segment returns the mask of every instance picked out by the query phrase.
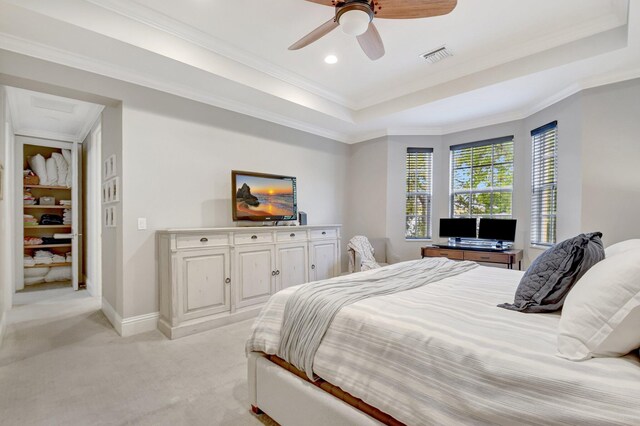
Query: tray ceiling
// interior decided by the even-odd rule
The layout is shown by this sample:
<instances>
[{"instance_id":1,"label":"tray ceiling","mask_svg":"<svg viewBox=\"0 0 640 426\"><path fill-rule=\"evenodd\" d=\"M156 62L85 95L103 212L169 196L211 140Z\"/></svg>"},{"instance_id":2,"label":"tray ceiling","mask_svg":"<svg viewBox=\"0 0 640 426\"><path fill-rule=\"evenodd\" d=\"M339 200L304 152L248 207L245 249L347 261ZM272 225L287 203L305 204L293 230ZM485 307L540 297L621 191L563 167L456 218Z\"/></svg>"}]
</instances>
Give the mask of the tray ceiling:
<instances>
[{"instance_id":1,"label":"tray ceiling","mask_svg":"<svg viewBox=\"0 0 640 426\"><path fill-rule=\"evenodd\" d=\"M62 4L39 0L1 0L4 34L15 37L9 42L0 33L0 47L65 64L65 55L54 55L41 46L46 46L75 55L70 65L116 77L339 140L351 142L392 131L441 133L483 123L511 119L583 88L640 76L640 14L625 0L522 0L459 0L457 7L450 15L412 20L376 20L388 54L374 63L365 57L355 40L338 30L302 50L289 52L288 45L332 16L332 8L301 0L255 1L189 0L178 2L167 0L67 0ZM446 44L453 56L435 64L429 64L418 55ZM327 54L337 55L338 63L330 66L323 61Z\"/></svg>"}]
</instances>

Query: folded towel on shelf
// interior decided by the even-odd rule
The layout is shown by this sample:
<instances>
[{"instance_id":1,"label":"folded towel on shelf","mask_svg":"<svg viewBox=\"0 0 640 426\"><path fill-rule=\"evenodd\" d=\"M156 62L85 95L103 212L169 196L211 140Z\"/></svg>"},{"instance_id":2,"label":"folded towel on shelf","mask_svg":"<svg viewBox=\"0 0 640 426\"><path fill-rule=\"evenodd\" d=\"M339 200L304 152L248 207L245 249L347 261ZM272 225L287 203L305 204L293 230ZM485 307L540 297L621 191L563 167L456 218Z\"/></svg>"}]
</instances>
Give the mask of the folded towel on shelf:
<instances>
[{"instance_id":1,"label":"folded towel on shelf","mask_svg":"<svg viewBox=\"0 0 640 426\"><path fill-rule=\"evenodd\" d=\"M33 237L24 237L24 245L39 245L43 244L43 240L41 238Z\"/></svg>"},{"instance_id":2,"label":"folded towel on shelf","mask_svg":"<svg viewBox=\"0 0 640 426\"><path fill-rule=\"evenodd\" d=\"M72 201L70 200L59 200L59 204L63 206L71 206Z\"/></svg>"},{"instance_id":3,"label":"folded towel on shelf","mask_svg":"<svg viewBox=\"0 0 640 426\"><path fill-rule=\"evenodd\" d=\"M45 265L53 263L53 261L51 257L34 257L35 264L38 265Z\"/></svg>"},{"instance_id":4,"label":"folded towel on shelf","mask_svg":"<svg viewBox=\"0 0 640 426\"><path fill-rule=\"evenodd\" d=\"M66 262L68 263L72 263L72 254L73 253L69 252L67 253L66 254Z\"/></svg>"},{"instance_id":5,"label":"folded towel on shelf","mask_svg":"<svg viewBox=\"0 0 640 426\"><path fill-rule=\"evenodd\" d=\"M62 219L64 218L59 215L51 214L44 214L41 216L40 223L42 225L60 225L64 224L64 220Z\"/></svg>"},{"instance_id":6,"label":"folded towel on shelf","mask_svg":"<svg viewBox=\"0 0 640 426\"><path fill-rule=\"evenodd\" d=\"M32 193L30 191L26 190L23 195L23 201L24 205L34 205L36 204L36 200Z\"/></svg>"},{"instance_id":7,"label":"folded towel on shelf","mask_svg":"<svg viewBox=\"0 0 640 426\"><path fill-rule=\"evenodd\" d=\"M59 244L69 244L71 243L71 239L60 239L52 237L44 237L43 235L42 239L43 243L48 245Z\"/></svg>"},{"instance_id":8,"label":"folded towel on shelf","mask_svg":"<svg viewBox=\"0 0 640 426\"><path fill-rule=\"evenodd\" d=\"M72 217L71 210L69 209L65 209L63 213L63 224L72 224Z\"/></svg>"},{"instance_id":9,"label":"folded towel on shelf","mask_svg":"<svg viewBox=\"0 0 640 426\"><path fill-rule=\"evenodd\" d=\"M25 255L24 258L24 266L26 266L31 267L36 265L35 261L33 257L28 255Z\"/></svg>"},{"instance_id":10,"label":"folded towel on shelf","mask_svg":"<svg viewBox=\"0 0 640 426\"><path fill-rule=\"evenodd\" d=\"M65 263L66 261L66 260L65 256L54 254L52 257L52 263Z\"/></svg>"}]
</instances>

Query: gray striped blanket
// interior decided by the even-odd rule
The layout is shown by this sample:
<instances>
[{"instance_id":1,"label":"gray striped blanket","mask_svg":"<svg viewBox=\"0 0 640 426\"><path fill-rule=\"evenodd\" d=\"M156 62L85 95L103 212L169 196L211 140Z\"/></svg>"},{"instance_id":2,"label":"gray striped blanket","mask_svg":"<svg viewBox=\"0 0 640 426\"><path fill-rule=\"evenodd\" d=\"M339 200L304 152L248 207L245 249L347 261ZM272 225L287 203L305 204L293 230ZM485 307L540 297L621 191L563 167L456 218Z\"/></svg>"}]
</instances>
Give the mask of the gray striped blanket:
<instances>
[{"instance_id":1,"label":"gray striped blanket","mask_svg":"<svg viewBox=\"0 0 640 426\"><path fill-rule=\"evenodd\" d=\"M523 272L480 266L469 271L407 291L365 299L342 308L335 316L316 353L313 366L315 374L408 425L637 425L640 418L640 360L637 352L621 358L596 358L581 362L572 362L556 356L559 314L525 314L497 308L498 304L513 297ZM287 301L298 288L292 287L279 292L270 299L258 318L246 347L248 351L277 354L280 346L280 333ZM360 276L374 275L381 270L361 272ZM408 262L394 267L411 266Z\"/></svg>"},{"instance_id":2,"label":"gray striped blanket","mask_svg":"<svg viewBox=\"0 0 640 426\"><path fill-rule=\"evenodd\" d=\"M382 269L375 274L363 275L356 274L301 285L288 299L285 307L283 324L280 333L281 338L278 356L305 372L309 378L313 378L313 361L321 341L335 316L343 307L368 298L387 295L409 290L465 272L478 266L472 262L457 262L442 258L429 258L407 264L397 265Z\"/></svg>"}]
</instances>

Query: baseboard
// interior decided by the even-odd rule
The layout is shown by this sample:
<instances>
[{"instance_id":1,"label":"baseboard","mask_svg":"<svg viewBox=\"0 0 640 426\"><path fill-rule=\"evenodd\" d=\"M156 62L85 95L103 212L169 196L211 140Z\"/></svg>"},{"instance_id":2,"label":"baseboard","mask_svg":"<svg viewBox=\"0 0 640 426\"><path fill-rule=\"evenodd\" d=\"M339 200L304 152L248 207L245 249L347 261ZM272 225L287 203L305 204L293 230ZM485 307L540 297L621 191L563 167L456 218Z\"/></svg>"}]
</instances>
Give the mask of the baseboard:
<instances>
[{"instance_id":1,"label":"baseboard","mask_svg":"<svg viewBox=\"0 0 640 426\"><path fill-rule=\"evenodd\" d=\"M107 301L102 297L102 311L120 336L126 337L145 332L156 330L158 326L159 312L152 313L123 319Z\"/></svg>"},{"instance_id":2,"label":"baseboard","mask_svg":"<svg viewBox=\"0 0 640 426\"><path fill-rule=\"evenodd\" d=\"M118 334L122 336L122 319L120 316L105 298L102 298L102 311L117 332Z\"/></svg>"},{"instance_id":3,"label":"baseboard","mask_svg":"<svg viewBox=\"0 0 640 426\"><path fill-rule=\"evenodd\" d=\"M122 319L121 334L124 337L131 336L137 334L146 332L156 330L158 326L159 312L158 312Z\"/></svg>"}]
</instances>

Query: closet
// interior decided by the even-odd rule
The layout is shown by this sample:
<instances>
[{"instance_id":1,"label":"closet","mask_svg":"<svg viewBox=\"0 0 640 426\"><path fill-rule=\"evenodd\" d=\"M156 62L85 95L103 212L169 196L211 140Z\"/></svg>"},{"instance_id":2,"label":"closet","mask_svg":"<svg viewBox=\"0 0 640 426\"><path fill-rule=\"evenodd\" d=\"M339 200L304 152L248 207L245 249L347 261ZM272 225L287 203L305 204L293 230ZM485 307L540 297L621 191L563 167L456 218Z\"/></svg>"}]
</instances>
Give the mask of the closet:
<instances>
[{"instance_id":1,"label":"closet","mask_svg":"<svg viewBox=\"0 0 640 426\"><path fill-rule=\"evenodd\" d=\"M16 291L30 291L48 288L71 287L77 290L80 285L81 255L82 236L78 233L82 226L80 212L80 174L81 170L78 166L78 156L79 144L75 143L17 136L18 156L22 161L23 179L22 185L23 197L23 225L21 229L24 254L22 280L18 279Z\"/></svg>"}]
</instances>

